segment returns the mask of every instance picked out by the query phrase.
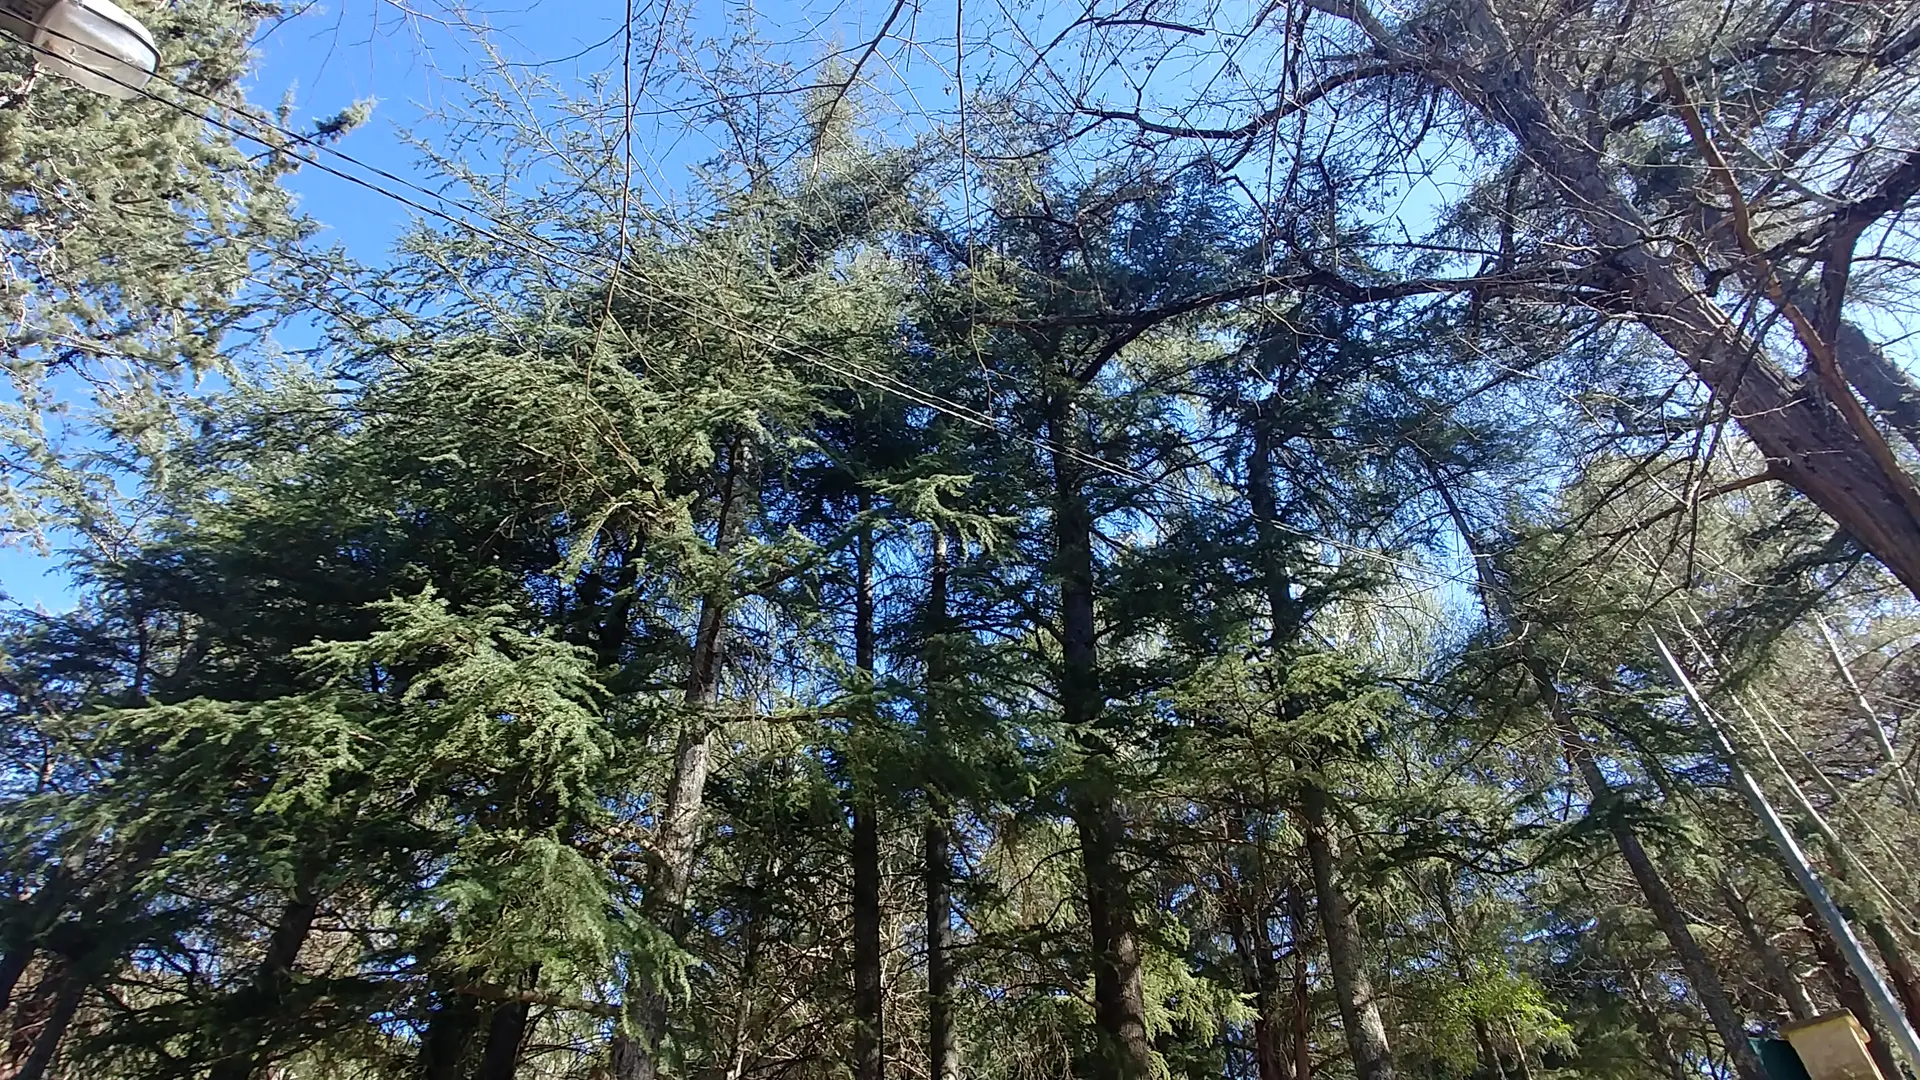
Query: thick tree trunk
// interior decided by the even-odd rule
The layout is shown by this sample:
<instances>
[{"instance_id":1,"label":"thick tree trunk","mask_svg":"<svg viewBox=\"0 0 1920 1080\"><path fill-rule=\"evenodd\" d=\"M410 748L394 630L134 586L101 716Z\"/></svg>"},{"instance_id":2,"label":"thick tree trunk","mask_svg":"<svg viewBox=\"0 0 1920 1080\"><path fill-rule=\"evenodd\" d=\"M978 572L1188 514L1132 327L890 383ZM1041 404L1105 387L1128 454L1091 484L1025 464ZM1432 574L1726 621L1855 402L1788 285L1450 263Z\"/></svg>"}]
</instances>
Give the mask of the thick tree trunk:
<instances>
[{"instance_id":1,"label":"thick tree trunk","mask_svg":"<svg viewBox=\"0 0 1920 1080\"><path fill-rule=\"evenodd\" d=\"M929 817L924 836L924 882L926 895L927 1045L929 1080L956 1080L958 1063L952 1012L953 987L950 822L947 800L936 780L928 786ZM925 717L927 743L937 754L944 741L943 704L952 672L945 636L951 631L948 604L949 540L942 526L935 525L929 587L927 627Z\"/></svg>"},{"instance_id":2,"label":"thick tree trunk","mask_svg":"<svg viewBox=\"0 0 1920 1080\"><path fill-rule=\"evenodd\" d=\"M683 942L687 931L687 909L712 752L713 721L707 710L717 701L732 597L721 586L703 597L683 699L687 708L675 749L674 766L656 842L656 858L645 895L647 911L673 943ZM649 976L629 981L624 1021L611 1046L614 1080L653 1080L659 1073L658 1056L670 1027L668 1000L661 985ZM743 436L731 443L726 476L723 480L715 536L716 556L727 559L743 530L753 468L751 448Z\"/></svg>"},{"instance_id":3,"label":"thick tree trunk","mask_svg":"<svg viewBox=\"0 0 1920 1080\"><path fill-rule=\"evenodd\" d=\"M33 1035L30 1051L11 1080L44 1080L53 1064L85 994L88 980L78 966L71 963L62 963L47 976L56 980L50 1008Z\"/></svg>"},{"instance_id":4,"label":"thick tree trunk","mask_svg":"<svg viewBox=\"0 0 1920 1080\"><path fill-rule=\"evenodd\" d=\"M1133 902L1118 849L1125 830L1114 797L1098 789L1107 785L1106 777L1096 777L1094 794L1079 793L1073 803L1082 856L1095 971L1095 1016L1106 1043L1099 1066L1103 1075L1118 1080L1140 1080L1153 1074L1153 1052L1146 1033L1143 981Z\"/></svg>"},{"instance_id":5,"label":"thick tree trunk","mask_svg":"<svg viewBox=\"0 0 1920 1080\"><path fill-rule=\"evenodd\" d=\"M1911 479L1886 468L1873 444L1880 436L1852 426L1822 393L1787 374L1743 328L1696 285L1693 272L1668 245L1648 242L1656 233L1611 180L1599 147L1561 131L1523 65L1510 64L1466 78L1452 71L1445 77L1473 106L1514 134L1529 162L1560 188L1569 208L1580 217L1621 275L1636 314L1649 331L1662 338L1705 384L1730 403L1736 420L1783 480L1819 506L1914 593L1920 597L1920 524L1909 504Z\"/></svg>"},{"instance_id":6,"label":"thick tree trunk","mask_svg":"<svg viewBox=\"0 0 1920 1080\"><path fill-rule=\"evenodd\" d=\"M1362 933L1340 872L1337 845L1328 821L1328 794L1316 784L1309 783L1303 791L1300 804L1301 827L1313 873L1318 910L1336 997L1358 1080L1392 1080L1395 1070L1388 1038L1367 967Z\"/></svg>"},{"instance_id":7,"label":"thick tree trunk","mask_svg":"<svg viewBox=\"0 0 1920 1080\"><path fill-rule=\"evenodd\" d=\"M242 992L246 1015L229 1022L226 1053L209 1073L209 1080L249 1080L262 1070L267 1055L259 1037L264 1029L281 1018L294 983L295 963L309 936L318 908L317 884L320 870L318 862L302 867L298 878L276 921L263 956L247 990Z\"/></svg>"},{"instance_id":8,"label":"thick tree trunk","mask_svg":"<svg viewBox=\"0 0 1920 1080\"><path fill-rule=\"evenodd\" d=\"M0 1050L0 1077L9 1080L16 1075L33 1048L35 1038L42 1023L52 1011L54 1001L64 983L64 967L57 962L39 971L39 977L21 994L14 1001L5 1026L6 1042Z\"/></svg>"},{"instance_id":9,"label":"thick tree trunk","mask_svg":"<svg viewBox=\"0 0 1920 1080\"><path fill-rule=\"evenodd\" d=\"M1120 850L1126 831L1112 781L1112 751L1098 738L1096 726L1105 705L1098 664L1093 557L1093 519L1082 487L1084 470L1072 456L1082 442L1072 401L1064 397L1056 400L1048 420L1055 485L1055 573L1060 581L1062 669L1060 697L1068 728L1080 741L1084 757L1068 801L1080 842L1094 970L1095 1016L1103 1040L1098 1065L1102 1079L1141 1080L1154 1072L1154 1055L1146 1033L1144 996L1134 902Z\"/></svg>"},{"instance_id":10,"label":"thick tree trunk","mask_svg":"<svg viewBox=\"0 0 1920 1080\"><path fill-rule=\"evenodd\" d=\"M56 867L7 929L4 954L0 954L0 1012L9 1007L19 981L30 967L38 949L40 935L58 918L59 909L66 899L73 879L66 867Z\"/></svg>"},{"instance_id":11,"label":"thick tree trunk","mask_svg":"<svg viewBox=\"0 0 1920 1080\"><path fill-rule=\"evenodd\" d=\"M529 1019L530 1002L519 1001L500 1004L494 1009L488 1025L488 1031L480 1061L473 1080L514 1080Z\"/></svg>"},{"instance_id":12,"label":"thick tree trunk","mask_svg":"<svg viewBox=\"0 0 1920 1080\"><path fill-rule=\"evenodd\" d=\"M885 1069L884 1028L883 1022L881 874L877 800L872 772L864 762L854 761L851 771L852 805L852 919L854 999L854 1073L856 1080L883 1080ZM863 527L857 541L855 605L855 665L871 684L875 669L874 541L871 526ZM877 719L870 706L862 709L855 724L868 724ZM863 492L859 499L862 515L868 511L868 498ZM856 755L862 751L858 731L853 742Z\"/></svg>"},{"instance_id":13,"label":"thick tree trunk","mask_svg":"<svg viewBox=\"0 0 1920 1080\"><path fill-rule=\"evenodd\" d=\"M35 950L30 941L11 945L0 957L0 1013L11 1005L13 991L31 963Z\"/></svg>"}]
</instances>

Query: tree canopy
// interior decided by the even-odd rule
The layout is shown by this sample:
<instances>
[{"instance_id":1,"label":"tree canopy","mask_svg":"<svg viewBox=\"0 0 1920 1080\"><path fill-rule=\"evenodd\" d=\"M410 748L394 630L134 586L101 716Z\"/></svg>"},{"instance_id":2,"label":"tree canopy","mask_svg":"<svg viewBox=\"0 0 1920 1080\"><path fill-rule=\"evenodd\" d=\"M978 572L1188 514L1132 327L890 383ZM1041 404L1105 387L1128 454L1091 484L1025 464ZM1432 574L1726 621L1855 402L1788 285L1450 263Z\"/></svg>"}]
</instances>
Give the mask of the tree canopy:
<instances>
[{"instance_id":1,"label":"tree canopy","mask_svg":"<svg viewBox=\"0 0 1920 1080\"><path fill-rule=\"evenodd\" d=\"M365 105L302 132L241 96L253 31L294 12L257 4L138 5L168 58L150 95L116 105L30 72L30 52L0 52L0 184L7 193L5 487L12 538L62 548L78 597L72 609L0 612L0 1078L477 1080L1315 1079L1767 1076L1761 1053L1793 1021L1850 1012L1887 1080L1920 1069L1901 1047L1920 1020L1917 784L1906 717L1920 699L1920 394L1893 338L1912 294L1917 7L1831 0L1513 5L1305 0L1238 10L1170 1L1007 20L948 112L892 117L876 70L930 42L896 4L874 39L784 57L752 32L699 41L673 11L630 13L611 63L576 87L490 51L420 145L430 189L339 155ZM323 166L425 210L386 258L324 249L285 184ZM633 175L641 99L718 148L665 198Z\"/></svg>"}]
</instances>

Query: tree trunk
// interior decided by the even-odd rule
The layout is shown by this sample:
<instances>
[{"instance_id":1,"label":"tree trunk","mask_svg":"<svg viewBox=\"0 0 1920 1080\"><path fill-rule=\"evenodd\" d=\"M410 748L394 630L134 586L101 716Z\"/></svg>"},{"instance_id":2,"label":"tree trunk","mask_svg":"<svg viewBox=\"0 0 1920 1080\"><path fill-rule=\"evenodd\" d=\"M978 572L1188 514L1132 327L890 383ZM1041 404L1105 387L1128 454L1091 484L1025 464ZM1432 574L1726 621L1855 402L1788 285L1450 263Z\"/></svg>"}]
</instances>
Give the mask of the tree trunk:
<instances>
[{"instance_id":1,"label":"tree trunk","mask_svg":"<svg viewBox=\"0 0 1920 1080\"><path fill-rule=\"evenodd\" d=\"M1920 973L1916 973L1912 961L1891 929L1877 911L1859 913L1858 920L1879 953L1893 988L1910 1023L1920 1027Z\"/></svg>"},{"instance_id":2,"label":"tree trunk","mask_svg":"<svg viewBox=\"0 0 1920 1080\"><path fill-rule=\"evenodd\" d=\"M656 842L657 855L645 894L646 910L674 944L683 942L688 928L686 912L711 761L713 725L708 709L717 701L731 595L719 585L703 597L683 699L687 708L676 746L673 771ZM662 983L650 974L629 981L624 1020L611 1045L614 1080L653 1080L659 1073L658 1058L670 1024L668 1001ZM714 552L722 561L730 554L743 529L753 465L751 448L744 437L736 437L730 445L727 473L722 484Z\"/></svg>"},{"instance_id":3,"label":"tree trunk","mask_svg":"<svg viewBox=\"0 0 1920 1080\"><path fill-rule=\"evenodd\" d=\"M856 758L849 772L852 792L852 920L854 996L854 1080L883 1080L885 1069L883 1016L881 874L875 778L868 762L858 759L865 751L858 729L851 745ZM874 547L872 528L866 525L858 536L855 599L855 665L871 686L875 670ZM870 705L860 709L856 725L864 726L878 720ZM868 511L868 496L863 492L858 499L862 515Z\"/></svg>"},{"instance_id":4,"label":"tree trunk","mask_svg":"<svg viewBox=\"0 0 1920 1080\"><path fill-rule=\"evenodd\" d=\"M1920 385L1886 355L1885 351L1851 320L1843 320L1840 324L1836 344L1837 360L1850 385L1916 448L1920 451Z\"/></svg>"},{"instance_id":5,"label":"tree trunk","mask_svg":"<svg viewBox=\"0 0 1920 1080\"><path fill-rule=\"evenodd\" d=\"M47 977L55 979L56 990L52 997L51 1007L32 1038L31 1049L12 1080L43 1080L52 1065L83 999L88 981L79 965L63 961L56 969L50 970Z\"/></svg>"},{"instance_id":6,"label":"tree trunk","mask_svg":"<svg viewBox=\"0 0 1920 1080\"><path fill-rule=\"evenodd\" d=\"M1311 1002L1309 974L1309 915L1302 890L1296 885L1288 889L1291 945L1293 954L1293 1080L1311 1080L1314 1075L1311 1040L1314 1023Z\"/></svg>"},{"instance_id":7,"label":"tree trunk","mask_svg":"<svg viewBox=\"0 0 1920 1080\"><path fill-rule=\"evenodd\" d=\"M1221 900L1240 965L1244 991L1253 1001L1253 1052L1258 1080L1288 1080L1287 1064L1280 1038L1285 1024L1267 922L1266 883L1257 857L1245 860L1236 856L1220 884ZM1236 803L1227 809L1230 847L1258 850L1262 838L1250 835L1244 809Z\"/></svg>"},{"instance_id":8,"label":"tree trunk","mask_svg":"<svg viewBox=\"0 0 1920 1080\"><path fill-rule=\"evenodd\" d=\"M499 1004L494 1010L488 1025L488 1031L480 1062L473 1080L514 1080L529 1018L530 1002L519 1001Z\"/></svg>"},{"instance_id":9,"label":"tree trunk","mask_svg":"<svg viewBox=\"0 0 1920 1080\"><path fill-rule=\"evenodd\" d=\"M13 1078L32 1051L34 1039L47 1016L51 1013L55 999L64 983L64 966L57 961L43 968L31 986L13 1002L11 1015L7 1017L5 1046L0 1049L0 1078Z\"/></svg>"},{"instance_id":10,"label":"tree trunk","mask_svg":"<svg viewBox=\"0 0 1920 1080\"><path fill-rule=\"evenodd\" d=\"M1549 701L1563 749L1578 769L1590 794L1590 807L1607 816L1607 827L1644 896L1656 922L1679 957L1684 972L1720 1038L1728 1056L1742 1080L1767 1080L1767 1075L1748 1039L1744 1025L1713 965L1692 934L1681 906L1627 821L1613 810L1618 799L1584 738L1573 725L1572 717L1555 689L1542 691ZM1552 676L1535 654L1528 662L1537 685Z\"/></svg>"},{"instance_id":11,"label":"tree trunk","mask_svg":"<svg viewBox=\"0 0 1920 1080\"><path fill-rule=\"evenodd\" d=\"M1835 941L1808 901L1801 899L1796 904L1803 928L1834 987L1836 1000L1851 1013L1867 1033L1869 1052L1885 1080L1897 1080L1904 1075L1888 1040L1877 1019L1871 1003Z\"/></svg>"},{"instance_id":12,"label":"tree trunk","mask_svg":"<svg viewBox=\"0 0 1920 1080\"><path fill-rule=\"evenodd\" d=\"M1060 696L1067 726L1080 742L1084 757L1069 800L1080 843L1094 970L1095 1016L1103 1039L1098 1065L1102 1079L1140 1080L1154 1073L1154 1055L1146 1033L1144 997L1133 897L1119 850L1126 832L1112 780L1112 751L1098 736L1096 726L1105 706L1098 664L1092 544L1093 520L1082 486L1082 468L1072 456L1082 441L1072 400L1060 396L1050 410L1049 425L1055 486L1055 571L1060 581L1062 668Z\"/></svg>"},{"instance_id":13,"label":"tree trunk","mask_svg":"<svg viewBox=\"0 0 1920 1080\"><path fill-rule=\"evenodd\" d=\"M957 1048L952 1020L952 991L953 985L950 820L946 798L937 780L931 780L928 788L929 816L924 838L924 878L926 897L926 941L929 1080L954 1080L957 1076ZM938 754L944 741L943 705L952 673L945 635L949 633L948 590L949 561L948 538L942 526L934 526L927 622L925 716L927 745Z\"/></svg>"},{"instance_id":14,"label":"tree trunk","mask_svg":"<svg viewBox=\"0 0 1920 1080\"><path fill-rule=\"evenodd\" d=\"M65 901L73 881L70 871L65 866L53 868L42 886L36 891L8 930L4 954L0 956L0 1012L11 1005L13 992L31 964L38 949L40 935L57 920L60 907Z\"/></svg>"},{"instance_id":15,"label":"tree trunk","mask_svg":"<svg viewBox=\"0 0 1920 1080\"><path fill-rule=\"evenodd\" d=\"M1669 942L1738 1075L1744 1080L1767 1080L1766 1072L1748 1039L1745 1026L1710 961L1693 936L1682 908L1630 825L1612 809L1618 799L1552 676L1553 672L1535 646L1533 636L1518 627L1510 601L1480 549L1476 536L1437 469L1431 470L1436 487L1475 562L1487 611L1507 627L1530 677L1545 704L1561 749L1589 792L1589 813L1605 814L1608 829L1643 894L1658 925Z\"/></svg>"},{"instance_id":16,"label":"tree trunk","mask_svg":"<svg viewBox=\"0 0 1920 1080\"><path fill-rule=\"evenodd\" d=\"M1669 1037L1647 997L1638 972L1632 974L1633 1000L1635 1021L1648 1045L1648 1049L1669 1080L1690 1080L1690 1074L1672 1047Z\"/></svg>"},{"instance_id":17,"label":"tree trunk","mask_svg":"<svg viewBox=\"0 0 1920 1080\"><path fill-rule=\"evenodd\" d=\"M228 1020L227 1048L220 1062L209 1071L209 1080L249 1080L263 1069L267 1055L260 1036L280 1020L293 987L295 964L311 930L318 908L317 884L321 865L316 861L303 866L269 938L266 950L248 988L241 992L247 1015Z\"/></svg>"},{"instance_id":18,"label":"tree trunk","mask_svg":"<svg viewBox=\"0 0 1920 1080\"><path fill-rule=\"evenodd\" d=\"M1453 882L1450 876L1447 880L1439 882L1436 893L1454 962L1455 974L1463 988L1471 986L1474 980L1474 964L1470 961L1463 931L1451 894ZM1491 1027L1485 1017L1476 1013L1471 1020L1484 1069L1498 1080L1505 1080L1505 1071ZM1522 1047L1522 1070L1526 1069ZM1516 1047L1520 1045L1516 1036Z\"/></svg>"},{"instance_id":19,"label":"tree trunk","mask_svg":"<svg viewBox=\"0 0 1920 1080\"><path fill-rule=\"evenodd\" d=\"M1074 799L1074 814L1082 853L1095 974L1095 1015L1105 1041L1099 1065L1102 1076L1119 1080L1140 1080L1153 1074L1153 1052L1146 1033L1143 983L1133 901L1118 848L1125 830L1114 797L1102 790L1111 782L1103 775L1092 779L1093 794L1082 791Z\"/></svg>"},{"instance_id":20,"label":"tree trunk","mask_svg":"<svg viewBox=\"0 0 1920 1080\"><path fill-rule=\"evenodd\" d=\"M1312 870L1321 926L1344 1031L1359 1080L1390 1080L1395 1071L1390 1044L1366 966L1363 936L1339 872L1336 843L1327 824L1328 794L1316 781L1305 784L1300 799L1300 821ZM1262 404L1253 416L1254 442L1248 461L1249 496L1260 540L1262 575L1270 619L1269 648L1275 660L1283 655L1298 631L1301 615L1291 595L1291 585L1283 556L1287 541L1279 529L1270 455L1274 441L1268 409Z\"/></svg>"},{"instance_id":21,"label":"tree trunk","mask_svg":"<svg viewBox=\"0 0 1920 1080\"><path fill-rule=\"evenodd\" d=\"M1307 783L1300 798L1301 827L1312 868L1320 920L1337 1001L1358 1080L1391 1080L1395 1072L1390 1046L1366 965L1363 936L1339 871L1337 845L1327 819L1328 795L1318 784Z\"/></svg>"},{"instance_id":22,"label":"tree trunk","mask_svg":"<svg viewBox=\"0 0 1920 1080\"><path fill-rule=\"evenodd\" d=\"M1693 272L1667 246L1647 242L1657 233L1611 180L1599 146L1562 132L1523 65L1507 64L1496 70L1443 76L1470 104L1514 134L1527 160L1561 189L1567 205L1583 222L1625 280L1641 324L1664 341L1714 393L1729 401L1736 420L1783 480L1814 502L1912 591L1920 597L1920 525L1909 506L1911 479L1878 461L1877 432L1861 431L1834 408L1829 392L1814 393L1768 357L1763 346L1695 285Z\"/></svg>"},{"instance_id":23,"label":"tree trunk","mask_svg":"<svg viewBox=\"0 0 1920 1080\"><path fill-rule=\"evenodd\" d=\"M1777 994L1786 1005L1789 1019L1796 1020L1810 1019L1818 1012L1805 988L1794 974L1784 955L1756 920L1749 905L1723 876L1718 883L1719 891L1742 934L1760 961Z\"/></svg>"},{"instance_id":24,"label":"tree trunk","mask_svg":"<svg viewBox=\"0 0 1920 1080\"><path fill-rule=\"evenodd\" d=\"M473 1036L480 1023L480 1007L475 999L446 986L436 993L437 1000L429 1016L421 1042L417 1068L420 1080L454 1080L463 1075L465 1063L469 1060Z\"/></svg>"},{"instance_id":25,"label":"tree trunk","mask_svg":"<svg viewBox=\"0 0 1920 1080\"><path fill-rule=\"evenodd\" d=\"M748 1036L753 1017L753 1004L758 985L762 936L761 925L762 896L769 883L777 879L780 864L777 858L770 857L761 875L761 883L749 893L743 935L743 956L740 986L737 996L726 1080L740 1080L746 1072Z\"/></svg>"},{"instance_id":26,"label":"tree trunk","mask_svg":"<svg viewBox=\"0 0 1920 1080\"><path fill-rule=\"evenodd\" d=\"M36 950L29 941L11 945L0 958L0 1012L4 1012L11 1004L13 991L30 965Z\"/></svg>"}]
</instances>

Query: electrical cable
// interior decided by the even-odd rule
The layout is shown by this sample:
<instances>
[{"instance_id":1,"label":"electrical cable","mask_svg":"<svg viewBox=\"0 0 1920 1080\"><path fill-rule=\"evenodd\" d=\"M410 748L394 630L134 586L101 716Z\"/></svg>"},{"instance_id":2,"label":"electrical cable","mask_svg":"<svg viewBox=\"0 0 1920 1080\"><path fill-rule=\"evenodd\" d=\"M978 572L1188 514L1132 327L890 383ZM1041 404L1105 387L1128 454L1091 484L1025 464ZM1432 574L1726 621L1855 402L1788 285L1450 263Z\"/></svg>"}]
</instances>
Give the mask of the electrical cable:
<instances>
[{"instance_id":1,"label":"electrical cable","mask_svg":"<svg viewBox=\"0 0 1920 1080\"><path fill-rule=\"evenodd\" d=\"M915 387L894 374L833 356L813 345L762 338L743 328L662 299L662 295L695 299L669 288L636 268L615 266L596 253L580 251L503 221L470 204L440 194L301 133L294 132L245 109L169 81L168 85L196 96L291 141L311 147L501 228L517 231L552 250L552 255L312 158L302 160L325 173L571 273L581 273L590 281L626 292L630 298L657 303L682 316L823 369L843 379L889 393L1003 437L1151 489L1180 501L1230 506L1226 501L1187 497L1153 476L1061 444L1010 430L991 415ZM1281 520L1249 515L1255 523L1269 525L1300 538L1391 567L1428 582L1475 587L1477 580L1424 566L1304 529ZM277 152L285 148L262 136L106 73L95 74L185 115ZM601 280L581 268L579 259L607 265L608 276ZM644 297L619 282L623 274L637 279L653 291ZM58 56L40 45L22 42L35 53Z\"/></svg>"}]
</instances>

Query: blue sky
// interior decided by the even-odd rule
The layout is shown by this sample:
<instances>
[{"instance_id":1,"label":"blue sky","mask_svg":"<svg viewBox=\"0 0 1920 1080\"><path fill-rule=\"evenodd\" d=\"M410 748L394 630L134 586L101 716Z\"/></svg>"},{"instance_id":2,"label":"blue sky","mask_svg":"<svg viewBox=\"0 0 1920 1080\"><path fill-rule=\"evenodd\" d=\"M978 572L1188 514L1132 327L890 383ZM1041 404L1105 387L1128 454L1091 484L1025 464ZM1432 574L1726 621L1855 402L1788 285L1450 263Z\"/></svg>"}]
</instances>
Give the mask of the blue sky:
<instances>
[{"instance_id":1,"label":"blue sky","mask_svg":"<svg viewBox=\"0 0 1920 1080\"><path fill-rule=\"evenodd\" d=\"M257 69L248 93L253 104L269 112L290 96L296 131L363 99L375 101L372 119L338 145L362 163L411 179L423 179L409 135L431 140L439 129L430 115L462 97L458 79L489 63L473 29L480 26L502 59L577 91L596 75L618 71L627 44L621 30L630 9L640 24L655 22L656 3L601 0L515 0L459 8L470 25L458 25L455 4L424 0L410 17L394 0L293 0L299 16L264 26L256 41ZM699 0L691 8L681 3L676 21L694 39L726 36L751 16L762 34L790 42L789 50L807 58L872 37L892 4L875 10L864 0L821 6L776 3L767 8ZM321 243L338 243L359 260L377 264L418 211L318 169L306 168L289 179L302 211L322 225ZM74 597L58 558L18 547L0 547L0 589L14 602L56 610L70 606ZM706 152L697 141L676 143L673 154L656 154L657 133L636 128L636 142L654 187L682 181L686 167ZM649 50L654 43L642 36L635 51Z\"/></svg>"},{"instance_id":2,"label":"blue sky","mask_svg":"<svg viewBox=\"0 0 1920 1080\"><path fill-rule=\"evenodd\" d=\"M564 92L583 93L597 77L618 90L629 15L639 31L631 44L637 71L656 58L661 72L637 107L643 118L635 125L636 199L657 199L684 185L688 169L714 148L676 116L643 117L669 104L698 75L672 71L675 47L652 33L667 11L688 55L701 57L700 41L750 33L775 57L804 68L837 53L848 64L895 14L887 44L863 61L863 119L871 126L896 133L950 117L956 100L955 62L965 57L964 88L973 95L996 78L1031 71L1032 54L1078 14L1078 5L1051 6L1029 0L982 2L919 0L896 7L894 0L474 0L361 0L291 0L299 15L263 29L256 43L258 65L248 96L265 111L291 99L296 129L368 98L375 103L371 121L345 138L339 148L370 167L425 181L407 135L435 143L443 131L432 115L466 99L460 77L504 64L519 77L551 80ZM1071 94L1121 108L1142 100L1151 109L1155 90L1185 99L1208 89L1235 98L1269 93L1253 57L1237 56L1250 71L1236 87L1235 53L1212 31L1162 58L1163 71L1144 100L1138 73L1073 43L1050 54L1046 77L1034 79L1027 92ZM363 262L379 263L417 211L318 169L305 168L289 179L302 211L322 225L322 243L337 243ZM0 587L13 601L60 610L73 598L58 561L21 549L0 548ZM1424 231L1441 196L1433 185L1461 180L1442 147L1437 162L1409 162L1410 189L1381 209L1411 233ZM1904 330L1867 314L1870 328L1911 361ZM793 82L815 82L817 71L801 71ZM1187 115L1196 124L1228 118ZM1229 23L1244 13L1222 12Z\"/></svg>"},{"instance_id":3,"label":"blue sky","mask_svg":"<svg viewBox=\"0 0 1920 1080\"><path fill-rule=\"evenodd\" d=\"M295 0L298 16L264 27L256 43L258 64L248 97L264 111L290 99L297 130L363 99L375 102L372 120L342 141L339 148L367 166L425 181L407 136L434 142L444 130L432 117L466 99L460 77L504 63L526 78L549 79L565 92L584 93L596 77L617 84L628 42L622 28L631 16L640 33L631 44L637 69L657 58L662 73L638 107L643 114L672 102L674 46L651 33L667 11L688 55L701 56L700 41L750 33L775 57L806 68L838 53L849 64L891 17L890 38L863 62L863 120L882 131L919 128L950 113L957 98L953 67L964 56L966 91L977 92L997 77L1026 71L1034 50L1074 18L1078 11L999 0L995 5L867 0L478 0L480 7L454 0ZM418 211L313 167L289 180L302 211L322 225L321 243L338 243L359 260L378 264ZM641 121L635 128L638 199L670 194L713 148L675 116ZM1121 104L1139 90L1132 71L1072 45L1050 54L1046 76L1030 87L1035 93L1072 92ZM30 551L0 548L0 587L16 602L60 610L73 598L58 561ZM1183 69L1170 85L1218 87L1228 68L1216 38L1179 53ZM1416 195L1398 212L1416 231L1433 199ZM282 336L300 345L307 333L295 327ZM678 87L688 86L688 73L678 72ZM794 81L816 81L805 70Z\"/></svg>"}]
</instances>

